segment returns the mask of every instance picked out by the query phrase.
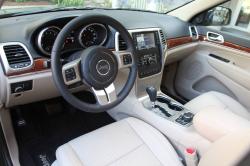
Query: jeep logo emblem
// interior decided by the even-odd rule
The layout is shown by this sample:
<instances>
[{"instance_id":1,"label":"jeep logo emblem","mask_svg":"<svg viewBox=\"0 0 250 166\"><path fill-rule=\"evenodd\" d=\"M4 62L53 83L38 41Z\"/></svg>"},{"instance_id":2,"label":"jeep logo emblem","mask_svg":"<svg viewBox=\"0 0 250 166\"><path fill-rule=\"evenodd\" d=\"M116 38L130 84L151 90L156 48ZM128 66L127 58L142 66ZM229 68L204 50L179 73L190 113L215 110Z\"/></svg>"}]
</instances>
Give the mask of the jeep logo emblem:
<instances>
[{"instance_id":1,"label":"jeep logo emblem","mask_svg":"<svg viewBox=\"0 0 250 166\"><path fill-rule=\"evenodd\" d=\"M98 61L98 62L96 66L96 69L98 73L98 74L103 75L107 75L109 73L110 69L110 65L108 61L106 60L102 60Z\"/></svg>"}]
</instances>

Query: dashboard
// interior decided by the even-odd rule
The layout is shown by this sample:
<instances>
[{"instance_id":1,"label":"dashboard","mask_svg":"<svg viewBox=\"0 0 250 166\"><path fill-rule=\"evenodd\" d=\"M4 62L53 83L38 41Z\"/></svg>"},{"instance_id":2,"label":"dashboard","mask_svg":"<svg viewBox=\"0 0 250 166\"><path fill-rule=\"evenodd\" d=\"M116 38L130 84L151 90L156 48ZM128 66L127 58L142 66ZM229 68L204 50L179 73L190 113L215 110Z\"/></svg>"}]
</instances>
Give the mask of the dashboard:
<instances>
[{"instance_id":1,"label":"dashboard","mask_svg":"<svg viewBox=\"0 0 250 166\"><path fill-rule=\"evenodd\" d=\"M139 91L145 91L145 86L155 84L159 84L162 76L165 56L164 51L167 46L166 42L168 39L186 36L190 36L189 24L174 17L161 14L146 12L119 10L111 10L97 9L99 10L69 11L52 12L1 19L0 30L0 52L1 56L0 73L0 104L3 103L8 107L52 98L60 95L57 90L54 84L50 67L50 57L52 48L56 38L65 25L73 19L84 14L92 13L99 14L105 14L119 21L130 33L133 38L136 49L138 62L138 76L136 84ZM82 50L94 45L101 45L113 51L123 51L126 47L116 30L111 27L104 24L92 23L93 24L84 25L77 27L67 36L62 49L62 59L72 59ZM23 59L16 64L16 59L10 59L9 56L16 56ZM21 52L12 54L12 48ZM79 91L78 87L72 87L72 91ZM117 78L121 80L127 76L125 76ZM28 55L24 57L23 53Z\"/></svg>"}]
</instances>

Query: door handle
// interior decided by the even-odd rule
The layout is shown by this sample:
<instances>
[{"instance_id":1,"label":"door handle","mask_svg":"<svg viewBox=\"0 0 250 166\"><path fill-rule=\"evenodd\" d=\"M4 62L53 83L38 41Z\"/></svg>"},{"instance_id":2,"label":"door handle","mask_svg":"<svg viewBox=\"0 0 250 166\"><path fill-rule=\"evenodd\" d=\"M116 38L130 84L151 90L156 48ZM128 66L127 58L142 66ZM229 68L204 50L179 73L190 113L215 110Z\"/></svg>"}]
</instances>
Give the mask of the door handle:
<instances>
[{"instance_id":1,"label":"door handle","mask_svg":"<svg viewBox=\"0 0 250 166\"><path fill-rule=\"evenodd\" d=\"M207 32L207 40L210 41L220 43L224 43L224 37L220 34L213 32Z\"/></svg>"}]
</instances>

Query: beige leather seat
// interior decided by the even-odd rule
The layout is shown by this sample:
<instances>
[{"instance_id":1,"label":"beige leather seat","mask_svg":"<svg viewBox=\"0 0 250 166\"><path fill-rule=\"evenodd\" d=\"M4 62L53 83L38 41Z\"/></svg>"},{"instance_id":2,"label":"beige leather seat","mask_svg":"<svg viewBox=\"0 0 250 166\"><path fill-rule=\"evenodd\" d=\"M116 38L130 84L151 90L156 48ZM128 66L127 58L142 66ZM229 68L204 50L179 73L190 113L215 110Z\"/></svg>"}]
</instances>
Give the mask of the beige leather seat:
<instances>
[{"instance_id":1,"label":"beige leather seat","mask_svg":"<svg viewBox=\"0 0 250 166\"><path fill-rule=\"evenodd\" d=\"M57 161L53 165L60 166L108 166L112 165L135 166L159 166L163 165L174 166L181 166L182 164L179 159L177 154L172 146L168 141L162 134L152 127L144 122L134 118L129 118L109 125L75 139L66 144L63 145L57 149L56 154Z\"/></svg>"},{"instance_id":2,"label":"beige leather seat","mask_svg":"<svg viewBox=\"0 0 250 166\"><path fill-rule=\"evenodd\" d=\"M178 166L183 165L180 161L178 156L174 149L165 137L158 131L144 122L134 118L129 118L104 127L75 139L63 145L57 149L56 154L57 159L53 164L53 166L105 166L109 165L124 166ZM211 148L200 161L200 166L217 165L224 166L237 164L245 155L250 148L250 132L247 131L242 133L231 135L222 139L216 143ZM237 153L232 153L232 150Z\"/></svg>"},{"instance_id":3,"label":"beige leather seat","mask_svg":"<svg viewBox=\"0 0 250 166\"><path fill-rule=\"evenodd\" d=\"M197 113L204 110L208 108L215 109L213 108L220 109L221 109L232 112L235 114L240 116L248 120L250 120L250 112L245 108L238 102L232 98L224 94L218 92L212 91L203 94L197 97L186 104L185 107L187 108L194 113Z\"/></svg>"}]
</instances>

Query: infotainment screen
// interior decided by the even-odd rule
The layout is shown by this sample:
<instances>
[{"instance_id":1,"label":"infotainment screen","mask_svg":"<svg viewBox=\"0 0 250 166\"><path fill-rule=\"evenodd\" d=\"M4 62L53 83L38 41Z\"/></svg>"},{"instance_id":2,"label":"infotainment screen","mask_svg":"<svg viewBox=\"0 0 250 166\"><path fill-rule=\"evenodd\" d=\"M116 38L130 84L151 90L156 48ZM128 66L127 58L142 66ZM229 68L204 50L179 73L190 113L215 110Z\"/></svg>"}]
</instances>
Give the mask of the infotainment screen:
<instances>
[{"instance_id":1,"label":"infotainment screen","mask_svg":"<svg viewBox=\"0 0 250 166\"><path fill-rule=\"evenodd\" d=\"M137 48L137 50L141 50L146 49L154 48L156 47L155 36L153 32L151 33L144 33L136 34Z\"/></svg>"}]
</instances>

